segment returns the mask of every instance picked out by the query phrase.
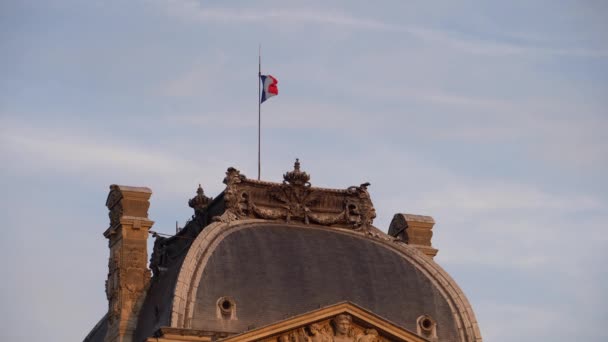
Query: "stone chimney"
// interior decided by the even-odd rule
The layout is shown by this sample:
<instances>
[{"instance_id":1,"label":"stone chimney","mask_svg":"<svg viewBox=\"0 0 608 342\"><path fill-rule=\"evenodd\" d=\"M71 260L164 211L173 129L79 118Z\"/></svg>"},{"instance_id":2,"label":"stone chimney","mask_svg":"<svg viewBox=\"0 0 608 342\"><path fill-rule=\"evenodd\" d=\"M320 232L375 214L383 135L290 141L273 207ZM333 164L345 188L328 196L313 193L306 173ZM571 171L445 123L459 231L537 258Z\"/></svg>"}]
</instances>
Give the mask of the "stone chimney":
<instances>
[{"instance_id":1,"label":"stone chimney","mask_svg":"<svg viewBox=\"0 0 608 342\"><path fill-rule=\"evenodd\" d=\"M432 229L435 223L433 217L420 215L404 214L399 213L394 215L390 225L388 234L416 248L425 254L432 258L437 254L438 250L432 247L431 240L433 234Z\"/></svg>"},{"instance_id":2,"label":"stone chimney","mask_svg":"<svg viewBox=\"0 0 608 342\"><path fill-rule=\"evenodd\" d=\"M138 314L145 297L151 275L147 265L147 243L148 233L154 222L148 219L149 198L153 192L148 188L117 185L111 185L106 204L109 210L110 226L103 234L109 241L110 254L108 278L106 282L106 293L109 304L107 333L105 338L105 342L131 342L133 333L136 327Z\"/></svg>"}]
</instances>

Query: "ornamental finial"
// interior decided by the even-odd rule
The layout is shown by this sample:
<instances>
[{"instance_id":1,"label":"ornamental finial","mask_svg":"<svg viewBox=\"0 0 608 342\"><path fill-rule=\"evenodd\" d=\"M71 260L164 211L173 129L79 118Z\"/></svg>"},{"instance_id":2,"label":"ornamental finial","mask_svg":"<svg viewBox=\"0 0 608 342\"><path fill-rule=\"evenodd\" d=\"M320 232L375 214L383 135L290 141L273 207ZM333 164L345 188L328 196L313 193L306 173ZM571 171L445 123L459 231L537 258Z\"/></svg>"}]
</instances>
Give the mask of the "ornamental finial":
<instances>
[{"instance_id":1,"label":"ornamental finial","mask_svg":"<svg viewBox=\"0 0 608 342\"><path fill-rule=\"evenodd\" d=\"M205 196L204 191L200 183L196 192L198 194L197 195L188 201L189 206L195 210L195 214L199 214L201 212L208 206L212 199L212 198Z\"/></svg>"}]
</instances>

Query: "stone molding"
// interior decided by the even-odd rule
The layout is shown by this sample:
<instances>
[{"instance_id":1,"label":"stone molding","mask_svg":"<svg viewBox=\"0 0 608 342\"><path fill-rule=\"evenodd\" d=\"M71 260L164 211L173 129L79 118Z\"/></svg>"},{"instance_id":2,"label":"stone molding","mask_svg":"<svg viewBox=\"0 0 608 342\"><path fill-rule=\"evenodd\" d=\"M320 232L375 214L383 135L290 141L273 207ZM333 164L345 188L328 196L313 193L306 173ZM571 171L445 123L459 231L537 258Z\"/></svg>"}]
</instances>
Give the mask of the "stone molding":
<instances>
[{"instance_id":1,"label":"stone molding","mask_svg":"<svg viewBox=\"0 0 608 342\"><path fill-rule=\"evenodd\" d=\"M250 219L225 222L216 222L208 226L200 233L192 244L185 258L179 273L173 299L171 319L171 327L182 328L191 328L196 296L202 275L208 261L215 249L224 238L230 234L241 229L245 229L254 224L272 224L272 221L257 219ZM399 242L383 233L382 236L371 235L361 231L339 228L331 228L315 225L307 225L292 223L291 226L306 227L310 229L330 229L338 233L371 240L384 246L397 253L423 273L436 287L451 307L459 332L461 342L482 342L482 337L474 313L465 295L452 278L434 261L416 248ZM274 223L282 226L286 223Z\"/></svg>"},{"instance_id":2,"label":"stone molding","mask_svg":"<svg viewBox=\"0 0 608 342\"><path fill-rule=\"evenodd\" d=\"M149 199L152 193L151 189L144 187L135 187L112 184L106 201L106 205L109 211L110 227L111 228L120 224L119 219L123 216L129 216L146 218L148 217Z\"/></svg>"},{"instance_id":3,"label":"stone molding","mask_svg":"<svg viewBox=\"0 0 608 342\"><path fill-rule=\"evenodd\" d=\"M209 342L213 341L214 333L205 331L190 329L183 329L167 327L162 327L156 332L154 337L150 337L146 339L146 342Z\"/></svg>"}]
</instances>

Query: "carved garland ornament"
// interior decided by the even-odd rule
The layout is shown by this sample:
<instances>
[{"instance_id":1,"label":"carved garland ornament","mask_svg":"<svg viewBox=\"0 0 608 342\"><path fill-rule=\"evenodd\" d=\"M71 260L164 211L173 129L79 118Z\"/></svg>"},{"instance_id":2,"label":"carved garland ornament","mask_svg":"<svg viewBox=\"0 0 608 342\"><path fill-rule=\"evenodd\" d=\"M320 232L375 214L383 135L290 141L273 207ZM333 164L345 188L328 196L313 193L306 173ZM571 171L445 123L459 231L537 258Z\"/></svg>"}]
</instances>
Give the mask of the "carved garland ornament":
<instances>
[{"instance_id":1,"label":"carved garland ornament","mask_svg":"<svg viewBox=\"0 0 608 342\"><path fill-rule=\"evenodd\" d=\"M243 218L260 218L270 220L298 221L307 224L313 223L323 225L339 225L354 228L367 228L371 225L376 214L367 189L370 184L366 183L343 190L313 188L309 182L310 176L305 172L301 171L300 163L297 158L293 170L284 174L282 184L262 182L248 179L237 170L231 167L226 171L224 198L226 212L215 220L226 222Z\"/></svg>"}]
</instances>

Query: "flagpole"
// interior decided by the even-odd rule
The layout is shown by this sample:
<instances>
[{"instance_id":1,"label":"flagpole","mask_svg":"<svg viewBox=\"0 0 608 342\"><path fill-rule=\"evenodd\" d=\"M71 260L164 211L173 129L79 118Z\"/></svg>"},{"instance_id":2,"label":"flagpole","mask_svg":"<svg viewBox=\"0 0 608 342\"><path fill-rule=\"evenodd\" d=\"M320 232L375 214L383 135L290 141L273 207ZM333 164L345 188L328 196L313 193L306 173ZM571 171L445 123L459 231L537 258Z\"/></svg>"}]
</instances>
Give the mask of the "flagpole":
<instances>
[{"instance_id":1,"label":"flagpole","mask_svg":"<svg viewBox=\"0 0 608 342\"><path fill-rule=\"evenodd\" d=\"M258 53L259 60L258 83L258 100L257 98L258 104L258 180L260 180L261 172L261 43L259 46L259 55Z\"/></svg>"}]
</instances>

